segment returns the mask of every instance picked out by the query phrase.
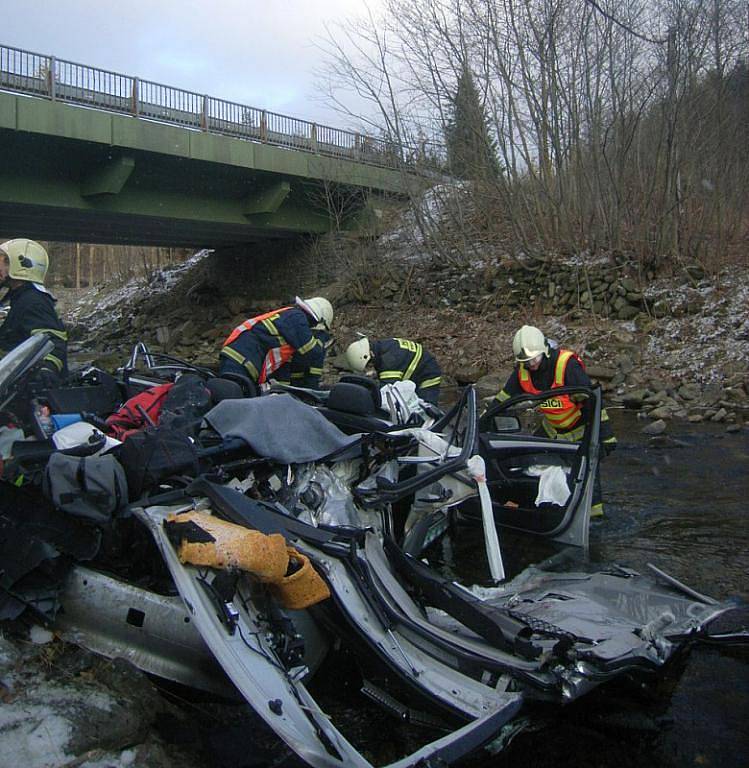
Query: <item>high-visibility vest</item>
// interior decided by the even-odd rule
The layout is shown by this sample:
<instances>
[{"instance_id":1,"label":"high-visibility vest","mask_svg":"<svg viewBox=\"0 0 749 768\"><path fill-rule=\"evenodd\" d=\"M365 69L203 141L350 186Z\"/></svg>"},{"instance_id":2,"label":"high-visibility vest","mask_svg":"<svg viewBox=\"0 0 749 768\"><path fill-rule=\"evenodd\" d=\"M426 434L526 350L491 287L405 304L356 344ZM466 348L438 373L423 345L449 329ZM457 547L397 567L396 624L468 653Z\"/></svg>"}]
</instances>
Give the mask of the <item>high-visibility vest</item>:
<instances>
[{"instance_id":1,"label":"high-visibility vest","mask_svg":"<svg viewBox=\"0 0 749 768\"><path fill-rule=\"evenodd\" d=\"M551 396L538 407L554 430L564 432L572 429L582 419L582 404L573 402L568 395ZM573 351L561 349L555 367L552 389L563 387L566 367L570 359L574 357L582 364L581 360ZM530 394L540 394L541 390L537 389L533 384L530 373L521 362L518 369L518 378L521 389Z\"/></svg>"},{"instance_id":2,"label":"high-visibility vest","mask_svg":"<svg viewBox=\"0 0 749 768\"><path fill-rule=\"evenodd\" d=\"M278 339L279 345L268 350L259 373L258 382L263 384L273 372L292 359L296 349L290 344L286 340L276 327L275 322L282 312L287 311L293 307L284 307L246 320L234 329L224 342L223 347L227 347L238 338L240 334L251 330L256 326L260 324L273 336Z\"/></svg>"}]
</instances>

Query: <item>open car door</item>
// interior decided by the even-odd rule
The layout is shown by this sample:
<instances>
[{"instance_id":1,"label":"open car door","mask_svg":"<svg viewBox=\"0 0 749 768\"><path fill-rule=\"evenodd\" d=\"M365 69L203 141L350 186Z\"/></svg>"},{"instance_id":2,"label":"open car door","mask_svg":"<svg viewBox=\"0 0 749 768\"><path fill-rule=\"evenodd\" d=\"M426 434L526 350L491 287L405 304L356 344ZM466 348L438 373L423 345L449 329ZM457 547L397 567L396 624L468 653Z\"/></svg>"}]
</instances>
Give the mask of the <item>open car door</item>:
<instances>
[{"instance_id":1,"label":"open car door","mask_svg":"<svg viewBox=\"0 0 749 768\"><path fill-rule=\"evenodd\" d=\"M591 506L598 459L601 404L600 388L564 387L534 395L527 394L491 404L479 421L480 452L486 463L487 479L496 523L502 526L546 537L565 544L587 548ZM583 438L576 442L548 438L540 427L539 414L534 410L543 403L562 394L567 394L585 401L588 413Z\"/></svg>"}]
</instances>

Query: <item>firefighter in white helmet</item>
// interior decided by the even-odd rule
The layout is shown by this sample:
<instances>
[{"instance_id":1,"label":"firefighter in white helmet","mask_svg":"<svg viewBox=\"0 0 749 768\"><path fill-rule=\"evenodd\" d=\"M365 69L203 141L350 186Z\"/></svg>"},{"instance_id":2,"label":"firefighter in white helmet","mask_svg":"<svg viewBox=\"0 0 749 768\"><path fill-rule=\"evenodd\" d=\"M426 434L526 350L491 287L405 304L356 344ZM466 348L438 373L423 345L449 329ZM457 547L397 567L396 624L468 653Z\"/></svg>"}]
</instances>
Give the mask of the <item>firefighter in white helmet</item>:
<instances>
[{"instance_id":1,"label":"firefighter in white helmet","mask_svg":"<svg viewBox=\"0 0 749 768\"><path fill-rule=\"evenodd\" d=\"M513 339L513 351L516 367L496 397L499 402L524 393L535 394L565 386L580 386L591 387L592 383L585 369L583 361L575 352L552 345L540 330L534 326L524 325L516 333ZM578 402L574 396L562 395L547 400L538 407L544 418L542 422L543 434L554 439L580 441L584 435L587 416L586 402ZM607 412L604 408L601 412L600 437L605 455L614 450L617 442L612 430ZM600 479L600 472L596 472L591 515L595 517L603 516L603 508Z\"/></svg>"},{"instance_id":2,"label":"firefighter in white helmet","mask_svg":"<svg viewBox=\"0 0 749 768\"><path fill-rule=\"evenodd\" d=\"M416 386L416 393L421 399L434 405L438 405L442 373L439 365L434 357L420 343L400 338L390 338L371 341L365 336L349 345L345 352L346 365L351 370L358 373L364 373L370 364L382 385L404 380L412 380Z\"/></svg>"},{"instance_id":3,"label":"firefighter in white helmet","mask_svg":"<svg viewBox=\"0 0 749 768\"><path fill-rule=\"evenodd\" d=\"M248 319L235 328L225 341L220 353L219 376L243 377L250 392L256 392L258 387L273 379L288 382L291 378L291 371L303 371L303 375L297 378L293 383L308 388L318 388L326 352L326 345L334 317L333 307L329 301L322 297L303 299L296 297L295 303Z\"/></svg>"},{"instance_id":4,"label":"firefighter in white helmet","mask_svg":"<svg viewBox=\"0 0 749 768\"><path fill-rule=\"evenodd\" d=\"M49 264L47 252L38 242L25 238L16 238L0 244L0 283L9 289L3 299L3 303L9 303L10 307L8 314L0 329L0 348L8 352L34 335L47 334L54 343L54 349L42 360L42 374L49 385L58 384L67 374L67 332L55 309L56 300L44 286Z\"/></svg>"}]
</instances>

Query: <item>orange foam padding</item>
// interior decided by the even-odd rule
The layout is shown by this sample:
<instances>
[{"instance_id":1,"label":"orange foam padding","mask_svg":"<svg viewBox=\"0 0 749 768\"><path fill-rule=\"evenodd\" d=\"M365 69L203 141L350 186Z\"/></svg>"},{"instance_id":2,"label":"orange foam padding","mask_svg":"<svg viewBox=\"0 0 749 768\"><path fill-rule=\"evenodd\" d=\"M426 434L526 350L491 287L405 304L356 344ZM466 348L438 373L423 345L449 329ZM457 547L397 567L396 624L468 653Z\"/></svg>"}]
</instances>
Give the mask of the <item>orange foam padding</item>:
<instances>
[{"instance_id":1,"label":"orange foam padding","mask_svg":"<svg viewBox=\"0 0 749 768\"><path fill-rule=\"evenodd\" d=\"M288 570L289 560L285 538L280 534L268 535L231 523L201 512L168 515L167 522L178 525L185 524L185 531L176 553L182 563L222 569L238 569L249 573L262 582L281 582ZM214 540L189 541L188 523L194 524Z\"/></svg>"},{"instance_id":2,"label":"orange foam padding","mask_svg":"<svg viewBox=\"0 0 749 768\"><path fill-rule=\"evenodd\" d=\"M330 597L330 592L326 583L313 567L308 557L289 547L288 550L289 564L300 566L292 573L281 580L270 585L271 591L283 606L289 609L301 609L306 608Z\"/></svg>"}]
</instances>

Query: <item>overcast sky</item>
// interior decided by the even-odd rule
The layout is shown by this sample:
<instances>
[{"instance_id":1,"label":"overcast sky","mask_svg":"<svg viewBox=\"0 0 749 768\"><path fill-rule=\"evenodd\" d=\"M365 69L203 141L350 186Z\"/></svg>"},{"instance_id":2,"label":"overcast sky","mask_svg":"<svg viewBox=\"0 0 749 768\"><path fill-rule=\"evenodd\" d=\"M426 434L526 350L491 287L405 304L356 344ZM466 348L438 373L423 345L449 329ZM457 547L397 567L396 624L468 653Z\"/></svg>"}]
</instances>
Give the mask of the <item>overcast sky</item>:
<instances>
[{"instance_id":1,"label":"overcast sky","mask_svg":"<svg viewBox=\"0 0 749 768\"><path fill-rule=\"evenodd\" d=\"M0 0L0 44L13 46L198 92L314 121L341 126L346 122L322 103L314 87L314 68L320 64L321 54L315 46L316 39L325 34L324 25L342 17L360 15L365 8L361 0ZM366 0L371 7L378 7L380 0Z\"/></svg>"}]
</instances>

